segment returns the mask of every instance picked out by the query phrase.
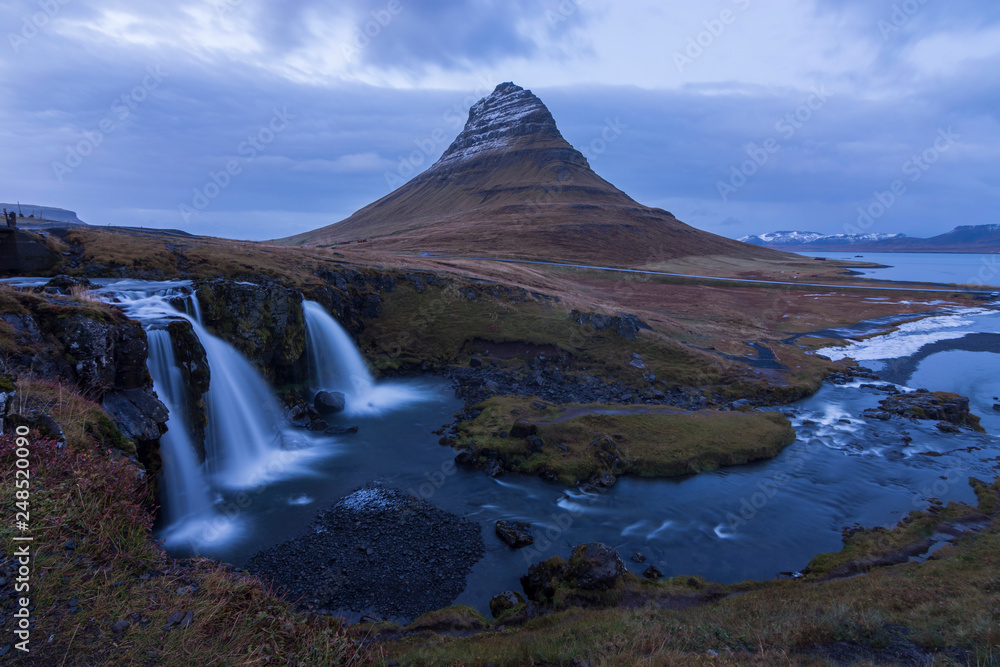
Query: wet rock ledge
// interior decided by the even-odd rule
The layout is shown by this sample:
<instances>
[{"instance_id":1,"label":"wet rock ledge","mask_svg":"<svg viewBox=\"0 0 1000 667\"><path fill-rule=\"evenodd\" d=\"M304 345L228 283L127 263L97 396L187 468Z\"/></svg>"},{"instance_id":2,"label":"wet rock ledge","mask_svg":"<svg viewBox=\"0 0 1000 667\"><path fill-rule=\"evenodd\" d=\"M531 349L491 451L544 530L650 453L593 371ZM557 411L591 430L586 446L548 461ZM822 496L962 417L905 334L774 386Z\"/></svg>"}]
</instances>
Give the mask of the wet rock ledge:
<instances>
[{"instance_id":1,"label":"wet rock ledge","mask_svg":"<svg viewBox=\"0 0 1000 667\"><path fill-rule=\"evenodd\" d=\"M332 508L320 512L306 534L254 555L247 564L247 569L273 582L302 607L329 613L347 610L381 617L411 619L430 611L448 606L465 588L467 574L485 552L480 526L469 519L445 512L422 500L385 486L371 482L338 501Z\"/></svg>"}]
</instances>

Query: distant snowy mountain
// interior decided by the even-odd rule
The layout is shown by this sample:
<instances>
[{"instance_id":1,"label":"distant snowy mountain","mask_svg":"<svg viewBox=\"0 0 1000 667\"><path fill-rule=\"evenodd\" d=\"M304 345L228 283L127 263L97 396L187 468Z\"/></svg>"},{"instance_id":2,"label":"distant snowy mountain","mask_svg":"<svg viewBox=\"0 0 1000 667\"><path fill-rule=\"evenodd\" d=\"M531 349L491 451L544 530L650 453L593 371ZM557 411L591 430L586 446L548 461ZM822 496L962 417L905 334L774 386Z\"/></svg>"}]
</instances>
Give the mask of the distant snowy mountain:
<instances>
[{"instance_id":1,"label":"distant snowy mountain","mask_svg":"<svg viewBox=\"0 0 1000 667\"><path fill-rule=\"evenodd\" d=\"M792 231L782 231L742 237L740 241L754 245L795 252L855 252L860 251L883 252L941 252L964 253L1000 253L1000 224L984 225L967 225L959 226L948 232L929 238L910 237L900 233L895 234L877 233L853 235L845 234L824 235L814 232Z\"/></svg>"},{"instance_id":2,"label":"distant snowy mountain","mask_svg":"<svg viewBox=\"0 0 1000 667\"><path fill-rule=\"evenodd\" d=\"M842 234L826 235L814 232L794 231L778 231L757 235L751 235L740 238L740 241L756 245L774 247L812 245L810 246L848 245L858 243L869 243L906 238L904 233L892 234L878 233L855 235Z\"/></svg>"}]
</instances>

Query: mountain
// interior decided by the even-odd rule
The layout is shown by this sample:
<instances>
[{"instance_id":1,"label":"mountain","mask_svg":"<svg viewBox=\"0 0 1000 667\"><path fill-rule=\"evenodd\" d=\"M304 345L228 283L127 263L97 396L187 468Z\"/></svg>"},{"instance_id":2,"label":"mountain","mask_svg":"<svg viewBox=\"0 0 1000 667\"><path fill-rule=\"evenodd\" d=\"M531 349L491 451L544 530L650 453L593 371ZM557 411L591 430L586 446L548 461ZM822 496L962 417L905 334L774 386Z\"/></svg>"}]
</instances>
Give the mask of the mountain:
<instances>
[{"instance_id":1,"label":"mountain","mask_svg":"<svg viewBox=\"0 0 1000 667\"><path fill-rule=\"evenodd\" d=\"M78 218L76 212L59 208L29 204L5 203L0 203L0 207L5 208L9 211L20 211L19 216L19 220L27 222L28 219L34 222L55 222L66 223L70 225L84 225L86 224Z\"/></svg>"},{"instance_id":2,"label":"mountain","mask_svg":"<svg viewBox=\"0 0 1000 667\"><path fill-rule=\"evenodd\" d=\"M379 249L610 263L636 265L687 255L713 255L781 259L778 253L691 228L664 210L641 205L595 173L584 156L562 137L550 112L538 97L513 83L504 83L470 109L468 120L463 130L435 164L391 193L336 224L280 240L285 243L319 245L365 238L377 243Z\"/></svg>"},{"instance_id":3,"label":"mountain","mask_svg":"<svg viewBox=\"0 0 1000 667\"><path fill-rule=\"evenodd\" d=\"M974 226L970 225L959 226L949 232L929 238L908 237L904 234L890 234L878 233L859 235L824 235L813 232L777 232L742 237L741 242L789 251L814 252L860 251L875 252L939 252L962 253L989 253L1000 252L1000 224Z\"/></svg>"},{"instance_id":4,"label":"mountain","mask_svg":"<svg viewBox=\"0 0 1000 667\"><path fill-rule=\"evenodd\" d=\"M826 235L814 232L788 231L779 231L765 234L744 236L739 241L761 246L788 248L792 246L828 246L878 242L893 239L905 238L905 234L890 234L878 233L855 235L840 234Z\"/></svg>"}]
</instances>

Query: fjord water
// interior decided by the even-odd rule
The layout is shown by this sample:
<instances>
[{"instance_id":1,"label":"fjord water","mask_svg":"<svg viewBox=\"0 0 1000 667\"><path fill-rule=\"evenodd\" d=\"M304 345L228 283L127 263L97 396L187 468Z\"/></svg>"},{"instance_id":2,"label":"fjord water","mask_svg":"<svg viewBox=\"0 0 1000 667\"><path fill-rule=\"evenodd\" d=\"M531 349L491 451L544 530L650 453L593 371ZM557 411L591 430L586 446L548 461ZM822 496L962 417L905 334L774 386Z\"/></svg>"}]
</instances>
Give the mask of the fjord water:
<instances>
[{"instance_id":1,"label":"fjord water","mask_svg":"<svg viewBox=\"0 0 1000 667\"><path fill-rule=\"evenodd\" d=\"M883 268L860 268L854 270L865 277L882 280L967 284L986 286L1000 286L1000 254L942 253L883 253L858 251L858 252L799 253L807 256L868 262L885 265Z\"/></svg>"},{"instance_id":2,"label":"fjord water","mask_svg":"<svg viewBox=\"0 0 1000 667\"><path fill-rule=\"evenodd\" d=\"M279 416L262 431L281 466L251 488L236 489L220 483L210 467L201 471L212 497L211 519L166 545L176 554L200 553L240 565L254 553L307 532L315 514L360 485L376 480L426 498L441 508L469 517L481 525L488 552L473 570L458 601L486 611L490 596L507 588L519 589L519 577L532 563L557 554L565 557L575 544L600 540L616 547L636 573L645 568L627 559L636 550L667 575L691 574L722 582L772 578L780 572L801 570L816 553L840 549L842 527L892 525L912 510L925 507L931 498L975 502L967 477L994 478L1000 420L984 408L997 392L997 382L982 367L997 367L998 351L983 340L998 340L1000 314L984 307L960 311L857 344L849 350L902 386L958 391L970 396L990 434L943 434L931 422L869 421L860 415L886 395L856 383L841 386L825 385L817 395L784 408L796 429L797 441L771 461L668 480L625 478L606 493L586 493L536 479L508 475L497 479L451 465L455 452L438 444L433 430L453 420L461 405L444 379L430 378L376 382L354 396L363 400L381 391L409 398L346 412L332 419L339 426L359 426L358 433L332 437L293 429ZM313 359L331 358L335 368L349 367L358 352L330 327L329 316L310 307L309 343ZM532 522L536 544L513 552L494 535L493 526L499 518ZM167 316L193 319L169 307L163 294L146 295L125 306L152 329ZM216 372L216 364L239 366L228 354L212 354L212 379L225 384L215 411L245 415L239 402L226 403L225 396L243 381L238 373ZM325 375L318 361L314 384L335 389L343 385L343 375ZM174 402L161 369L154 372L169 401ZM195 330L203 342L212 338L200 325Z\"/></svg>"}]
</instances>

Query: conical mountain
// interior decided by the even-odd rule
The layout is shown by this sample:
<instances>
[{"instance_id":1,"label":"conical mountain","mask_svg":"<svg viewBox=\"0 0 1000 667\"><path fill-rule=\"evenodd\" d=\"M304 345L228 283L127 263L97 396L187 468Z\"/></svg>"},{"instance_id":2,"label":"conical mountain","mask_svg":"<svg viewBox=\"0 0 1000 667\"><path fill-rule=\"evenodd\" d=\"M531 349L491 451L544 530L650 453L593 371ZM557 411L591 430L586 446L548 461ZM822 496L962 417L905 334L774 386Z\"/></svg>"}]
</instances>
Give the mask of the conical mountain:
<instances>
[{"instance_id":1,"label":"conical mountain","mask_svg":"<svg viewBox=\"0 0 1000 667\"><path fill-rule=\"evenodd\" d=\"M779 253L693 229L662 209L644 207L595 173L584 156L562 137L551 114L538 97L513 83L504 83L472 107L464 129L435 164L393 192L334 225L284 239L288 243L315 245L366 238L382 249L634 265L689 255L720 255L746 257L781 257Z\"/></svg>"}]
</instances>

